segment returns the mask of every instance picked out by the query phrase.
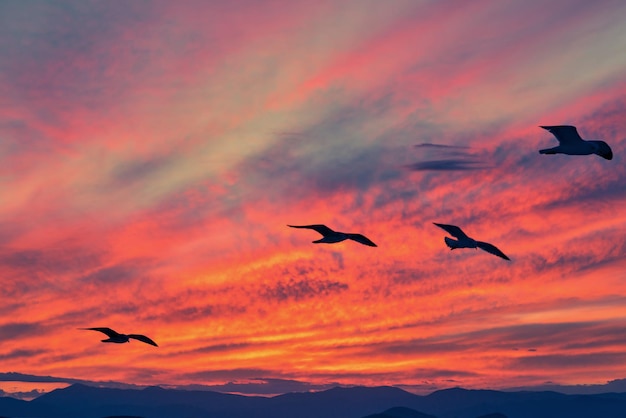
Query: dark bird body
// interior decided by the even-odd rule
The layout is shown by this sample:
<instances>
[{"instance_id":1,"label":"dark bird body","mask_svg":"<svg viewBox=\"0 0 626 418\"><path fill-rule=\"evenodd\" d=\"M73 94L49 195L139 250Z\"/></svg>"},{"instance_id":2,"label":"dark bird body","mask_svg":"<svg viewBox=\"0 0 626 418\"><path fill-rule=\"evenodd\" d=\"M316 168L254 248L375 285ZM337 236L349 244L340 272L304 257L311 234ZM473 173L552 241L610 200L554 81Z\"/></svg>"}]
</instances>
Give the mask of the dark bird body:
<instances>
[{"instance_id":1,"label":"dark bird body","mask_svg":"<svg viewBox=\"0 0 626 418\"><path fill-rule=\"evenodd\" d=\"M435 223L433 224L443 229L458 240L447 237L443 237L447 246L452 250L459 248L479 248L483 250L506 260L510 260L506 255L495 246L489 243L476 240L468 236L458 227L458 226Z\"/></svg>"},{"instance_id":2,"label":"dark bird body","mask_svg":"<svg viewBox=\"0 0 626 418\"><path fill-rule=\"evenodd\" d=\"M102 340L102 342L115 343L128 343L130 339L135 339L154 346L158 346L154 341L146 336L138 334L122 334L115 331L109 328L105 327L95 327L91 328L78 328L84 330L90 330L97 331L101 332L105 334L110 338Z\"/></svg>"},{"instance_id":3,"label":"dark bird body","mask_svg":"<svg viewBox=\"0 0 626 418\"><path fill-rule=\"evenodd\" d=\"M287 226L294 228L302 228L315 230L323 236L322 238L312 242L315 243L337 243L349 239L368 246L377 247L376 244L362 234L338 232L333 230L326 226L321 224L316 224L312 225L305 225L301 226L289 225Z\"/></svg>"},{"instance_id":4,"label":"dark bird body","mask_svg":"<svg viewBox=\"0 0 626 418\"><path fill-rule=\"evenodd\" d=\"M586 155L595 154L608 160L613 158L612 150L606 142L599 140L583 140L578 133L576 127L564 125L558 126L539 126L547 130L554 135L559 142L559 146L552 148L539 150L539 154L556 154L558 153L570 155Z\"/></svg>"}]
</instances>

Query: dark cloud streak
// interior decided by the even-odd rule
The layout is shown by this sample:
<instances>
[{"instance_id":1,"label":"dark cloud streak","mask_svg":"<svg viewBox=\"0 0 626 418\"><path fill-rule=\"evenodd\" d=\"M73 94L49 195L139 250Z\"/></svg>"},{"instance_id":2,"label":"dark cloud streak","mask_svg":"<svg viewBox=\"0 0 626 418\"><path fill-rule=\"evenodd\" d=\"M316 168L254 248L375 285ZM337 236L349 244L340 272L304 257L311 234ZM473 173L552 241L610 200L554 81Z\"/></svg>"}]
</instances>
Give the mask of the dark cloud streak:
<instances>
[{"instance_id":1,"label":"dark cloud streak","mask_svg":"<svg viewBox=\"0 0 626 418\"><path fill-rule=\"evenodd\" d=\"M405 167L413 171L457 171L480 170L492 168L484 163L485 162L463 159L443 159L441 160L431 160L410 164Z\"/></svg>"},{"instance_id":2,"label":"dark cloud streak","mask_svg":"<svg viewBox=\"0 0 626 418\"><path fill-rule=\"evenodd\" d=\"M19 358L24 357L32 357L46 352L46 350L38 349L33 350L25 349L19 349L6 353L0 354L0 360L10 360Z\"/></svg>"},{"instance_id":3,"label":"dark cloud streak","mask_svg":"<svg viewBox=\"0 0 626 418\"><path fill-rule=\"evenodd\" d=\"M0 326L0 340L8 340L26 336L38 334L42 328L40 324L34 323L8 323Z\"/></svg>"},{"instance_id":4,"label":"dark cloud streak","mask_svg":"<svg viewBox=\"0 0 626 418\"><path fill-rule=\"evenodd\" d=\"M305 279L297 280L292 278L291 280L279 282L271 286L264 286L260 292L263 297L268 300L275 300L281 302L289 300L300 300L319 296L323 296L347 290L348 285L344 283L327 280Z\"/></svg>"},{"instance_id":5,"label":"dark cloud streak","mask_svg":"<svg viewBox=\"0 0 626 418\"><path fill-rule=\"evenodd\" d=\"M487 163L485 155L480 155L477 151L470 147L429 143L423 143L414 146L418 149L423 149L428 152L427 159L423 161L405 165L406 168L412 171L459 171L482 170L493 168Z\"/></svg>"}]
</instances>

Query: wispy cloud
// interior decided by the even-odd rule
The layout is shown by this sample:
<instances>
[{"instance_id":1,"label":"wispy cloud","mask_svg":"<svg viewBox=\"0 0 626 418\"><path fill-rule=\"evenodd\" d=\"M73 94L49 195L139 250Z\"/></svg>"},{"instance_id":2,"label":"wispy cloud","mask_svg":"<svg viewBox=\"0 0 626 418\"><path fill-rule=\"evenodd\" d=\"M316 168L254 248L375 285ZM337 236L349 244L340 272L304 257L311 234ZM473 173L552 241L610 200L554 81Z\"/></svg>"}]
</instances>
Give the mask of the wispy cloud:
<instances>
[{"instance_id":1,"label":"wispy cloud","mask_svg":"<svg viewBox=\"0 0 626 418\"><path fill-rule=\"evenodd\" d=\"M96 380L105 366L110 379L141 384L209 384L226 389L267 391L324 387L328 383L491 386L554 380L579 384L585 378L606 381L626 372L617 353L625 351L618 322L624 315L624 233L626 126L624 118L624 5L610 0L594 2L556 0L540 8L529 2L510 4L487 0L464 4L369 1L258 3L243 0L230 3L211 2L128 4L57 2L11 2L0 5L0 276L2 352L16 370ZM610 142L615 159L539 155L537 150L552 138L538 124L576 124L585 137ZM509 264L479 250L448 250L434 221L460 225L472 236L492 242L515 260ZM368 236L380 246L373 250L351 242L321 245L285 225L318 223ZM77 327L102 326L148 334L160 343L159 350L148 351L141 344L107 345Z\"/></svg>"},{"instance_id":2,"label":"wispy cloud","mask_svg":"<svg viewBox=\"0 0 626 418\"><path fill-rule=\"evenodd\" d=\"M260 293L265 298L269 300L284 301L289 299L298 300L308 298L323 296L332 293L344 291L348 289L348 285L340 282L327 280L295 280L293 278L287 281L279 282L271 286L263 287Z\"/></svg>"},{"instance_id":3,"label":"wispy cloud","mask_svg":"<svg viewBox=\"0 0 626 418\"><path fill-rule=\"evenodd\" d=\"M16 359L22 357L31 357L45 352L45 350L22 350L18 349L5 353L0 353L0 360L11 360ZM6 333L6 329L2 331ZM14 337L18 335L14 335Z\"/></svg>"},{"instance_id":4,"label":"wispy cloud","mask_svg":"<svg viewBox=\"0 0 626 418\"><path fill-rule=\"evenodd\" d=\"M4 340L16 339L16 338L35 334L41 329L41 325L37 323L17 322L11 323L5 323L0 326L0 337Z\"/></svg>"}]
</instances>

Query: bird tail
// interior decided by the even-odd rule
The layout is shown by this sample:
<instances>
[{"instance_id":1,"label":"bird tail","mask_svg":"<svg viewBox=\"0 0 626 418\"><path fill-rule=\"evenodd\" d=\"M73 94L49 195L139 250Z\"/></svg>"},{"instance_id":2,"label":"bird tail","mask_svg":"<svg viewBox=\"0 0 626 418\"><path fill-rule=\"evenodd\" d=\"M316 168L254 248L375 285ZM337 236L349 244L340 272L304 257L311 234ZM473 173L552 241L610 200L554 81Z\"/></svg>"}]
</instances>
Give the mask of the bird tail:
<instances>
[{"instance_id":1,"label":"bird tail","mask_svg":"<svg viewBox=\"0 0 626 418\"><path fill-rule=\"evenodd\" d=\"M549 148L551 149L545 149L539 150L539 153L542 154L556 154L556 150L555 152L554 148Z\"/></svg>"}]
</instances>

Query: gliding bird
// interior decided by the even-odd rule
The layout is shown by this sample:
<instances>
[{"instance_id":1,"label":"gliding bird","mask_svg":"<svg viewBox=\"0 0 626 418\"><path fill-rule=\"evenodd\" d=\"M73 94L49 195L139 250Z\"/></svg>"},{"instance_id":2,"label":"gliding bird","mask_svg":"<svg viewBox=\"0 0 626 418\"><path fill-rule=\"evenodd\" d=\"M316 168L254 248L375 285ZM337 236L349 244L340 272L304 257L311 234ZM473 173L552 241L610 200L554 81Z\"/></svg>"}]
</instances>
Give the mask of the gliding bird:
<instances>
[{"instance_id":1,"label":"gliding bird","mask_svg":"<svg viewBox=\"0 0 626 418\"><path fill-rule=\"evenodd\" d=\"M119 343L126 343L130 342L129 339L135 339L154 346L158 347L158 345L151 339L146 336L138 334L121 334L109 328L105 327L95 327L91 328L78 328L81 330L90 330L97 331L101 332L105 334L110 338L102 340L102 342Z\"/></svg>"},{"instance_id":2,"label":"gliding bird","mask_svg":"<svg viewBox=\"0 0 626 418\"><path fill-rule=\"evenodd\" d=\"M304 226L286 225L293 228L301 228L312 229L324 236L320 239L312 242L314 243L335 243L350 239L367 246L376 247L378 246L376 244L362 234L338 232L333 230L326 226L321 224L316 224L312 225L302 225Z\"/></svg>"},{"instance_id":3,"label":"gliding bird","mask_svg":"<svg viewBox=\"0 0 626 418\"><path fill-rule=\"evenodd\" d=\"M539 126L547 130L554 135L559 142L559 146L552 148L539 150L539 154L556 154L558 153L572 155L586 155L595 154L608 160L613 158L612 150L606 142L599 140L583 140L579 135L575 126L560 125L562 126Z\"/></svg>"},{"instance_id":4,"label":"gliding bird","mask_svg":"<svg viewBox=\"0 0 626 418\"><path fill-rule=\"evenodd\" d=\"M452 250L459 248L479 248L483 250L506 260L510 260L505 254L492 244L475 240L467 236L458 226L435 223L433 224L443 229L458 240L447 237L443 237L447 246Z\"/></svg>"}]
</instances>

